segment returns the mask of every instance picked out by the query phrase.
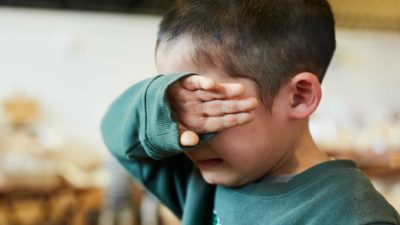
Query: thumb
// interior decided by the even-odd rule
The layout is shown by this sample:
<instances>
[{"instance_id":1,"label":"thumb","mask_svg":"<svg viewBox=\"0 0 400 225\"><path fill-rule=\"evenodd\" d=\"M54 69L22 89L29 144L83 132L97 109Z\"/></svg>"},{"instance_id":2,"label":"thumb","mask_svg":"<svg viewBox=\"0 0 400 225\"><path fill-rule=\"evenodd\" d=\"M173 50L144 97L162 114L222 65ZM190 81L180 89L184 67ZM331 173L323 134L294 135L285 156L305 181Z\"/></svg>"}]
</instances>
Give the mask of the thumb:
<instances>
[{"instance_id":1,"label":"thumb","mask_svg":"<svg viewBox=\"0 0 400 225\"><path fill-rule=\"evenodd\" d=\"M181 131L180 138L180 144L183 146L194 146L198 144L199 142L199 137L196 133L192 131L187 130L182 132Z\"/></svg>"}]
</instances>

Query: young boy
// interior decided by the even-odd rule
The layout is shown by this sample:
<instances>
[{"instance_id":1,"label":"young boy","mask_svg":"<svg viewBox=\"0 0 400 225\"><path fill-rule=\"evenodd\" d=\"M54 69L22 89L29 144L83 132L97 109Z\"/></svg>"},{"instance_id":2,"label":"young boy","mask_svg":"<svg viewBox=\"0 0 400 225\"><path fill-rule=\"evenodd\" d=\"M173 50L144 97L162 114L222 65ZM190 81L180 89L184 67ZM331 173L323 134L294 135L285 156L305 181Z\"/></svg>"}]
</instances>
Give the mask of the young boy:
<instances>
[{"instance_id":1,"label":"young boy","mask_svg":"<svg viewBox=\"0 0 400 225\"><path fill-rule=\"evenodd\" d=\"M343 160L332 160L317 148L309 132L308 119L317 107L321 98L321 82L332 57L335 47L334 17L326 0L188 0L180 3L162 18L156 52L156 66L160 75L135 84L112 104L102 123L102 130L105 142L110 150L134 177L152 192L181 219L183 225L220 225L294 224L333 225L400 224L398 214L372 186L367 177L355 167L354 162Z\"/></svg>"}]
</instances>

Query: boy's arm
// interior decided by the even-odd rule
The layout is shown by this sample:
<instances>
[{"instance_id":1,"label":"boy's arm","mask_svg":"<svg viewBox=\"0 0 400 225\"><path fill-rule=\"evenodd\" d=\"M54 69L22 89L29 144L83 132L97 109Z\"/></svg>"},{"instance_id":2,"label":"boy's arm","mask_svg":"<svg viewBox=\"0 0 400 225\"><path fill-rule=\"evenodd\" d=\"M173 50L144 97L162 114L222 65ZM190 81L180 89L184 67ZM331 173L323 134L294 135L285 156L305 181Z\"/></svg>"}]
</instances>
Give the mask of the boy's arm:
<instances>
[{"instance_id":1,"label":"boy's arm","mask_svg":"<svg viewBox=\"0 0 400 225\"><path fill-rule=\"evenodd\" d=\"M179 145L179 129L177 124L172 120L172 114L165 95L166 89L175 81L190 74L181 73L179 74L164 76L156 76L142 81L134 85L127 90L112 103L102 121L102 132L105 143L111 152L121 158L130 159L134 158L149 157L155 159L161 159L180 152L185 148Z\"/></svg>"},{"instance_id":2,"label":"boy's arm","mask_svg":"<svg viewBox=\"0 0 400 225\"><path fill-rule=\"evenodd\" d=\"M178 79L188 74L180 74L165 76L156 76L142 81L134 85L127 90L112 103L102 121L101 128L104 141L110 151L133 176L154 194L162 200L176 215L180 216L183 202L185 197L185 183L192 169L192 164L183 155L172 157L159 161L155 159L162 159L183 151L185 149L179 145L179 132L178 125L172 120L172 116L165 97L165 91L169 85Z\"/></svg>"},{"instance_id":3,"label":"boy's arm","mask_svg":"<svg viewBox=\"0 0 400 225\"><path fill-rule=\"evenodd\" d=\"M252 113L246 112L240 112L235 116L236 111L251 110L245 100L235 100L229 99L242 95L244 91L236 85L228 84L220 84L207 78L186 73L154 77L140 82L131 87L112 103L102 122L102 132L105 143L112 153L130 172L134 176L158 197L179 216L185 199L187 181L192 171L193 164L182 154L176 155L190 149L179 144L190 129L194 135L200 134L200 140L206 140L214 135L210 132L214 132L250 121ZM187 146L198 144L193 142Z\"/></svg>"}]
</instances>

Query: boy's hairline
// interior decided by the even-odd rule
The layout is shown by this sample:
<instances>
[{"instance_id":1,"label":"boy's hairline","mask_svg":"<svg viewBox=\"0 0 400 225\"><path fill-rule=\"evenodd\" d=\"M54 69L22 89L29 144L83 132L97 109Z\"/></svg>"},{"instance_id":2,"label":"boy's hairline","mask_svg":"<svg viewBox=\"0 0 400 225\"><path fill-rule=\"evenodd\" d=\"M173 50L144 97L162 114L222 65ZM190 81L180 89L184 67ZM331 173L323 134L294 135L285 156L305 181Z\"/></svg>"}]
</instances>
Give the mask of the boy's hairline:
<instances>
[{"instance_id":1,"label":"boy's hairline","mask_svg":"<svg viewBox=\"0 0 400 225\"><path fill-rule=\"evenodd\" d=\"M166 35L159 35L156 42L155 51L155 55L156 57L161 44L165 43L166 45L163 46L164 50L169 50L172 46L185 38L189 39L193 46L194 47L190 50L191 52L188 57L190 62L192 62L196 66L200 66L201 63L194 59L195 57L197 45L195 45L193 40L193 36L189 34L181 34L181 35L171 38L166 37ZM268 110L272 112L272 107L277 93L273 96L269 98L266 98L262 96L261 88L254 79L248 76L241 76L239 77L231 76L221 68L207 64L206 67L212 69L217 72L215 74L222 77L237 78L242 78L250 80L256 89L258 96L262 99L262 103ZM288 81L285 81L280 88L281 89ZM157 57L154 58L157 60Z\"/></svg>"}]
</instances>

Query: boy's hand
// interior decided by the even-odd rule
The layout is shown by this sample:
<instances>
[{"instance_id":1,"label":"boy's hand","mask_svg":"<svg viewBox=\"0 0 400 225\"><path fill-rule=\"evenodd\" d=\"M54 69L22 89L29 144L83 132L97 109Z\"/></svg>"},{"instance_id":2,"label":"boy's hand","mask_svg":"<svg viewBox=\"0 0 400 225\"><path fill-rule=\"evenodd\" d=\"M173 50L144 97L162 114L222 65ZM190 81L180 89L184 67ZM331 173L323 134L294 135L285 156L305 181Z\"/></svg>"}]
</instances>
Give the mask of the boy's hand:
<instances>
[{"instance_id":1,"label":"boy's hand","mask_svg":"<svg viewBox=\"0 0 400 225\"><path fill-rule=\"evenodd\" d=\"M257 107L258 103L256 98L252 97L242 97L245 92L243 85L236 83L220 83L204 76L194 75L181 79L170 86L167 91L167 96L173 110L175 118L179 122L180 136L180 144L183 146L195 146L199 141L198 134L218 131L247 123L254 119L254 114L253 110Z\"/></svg>"}]
</instances>

